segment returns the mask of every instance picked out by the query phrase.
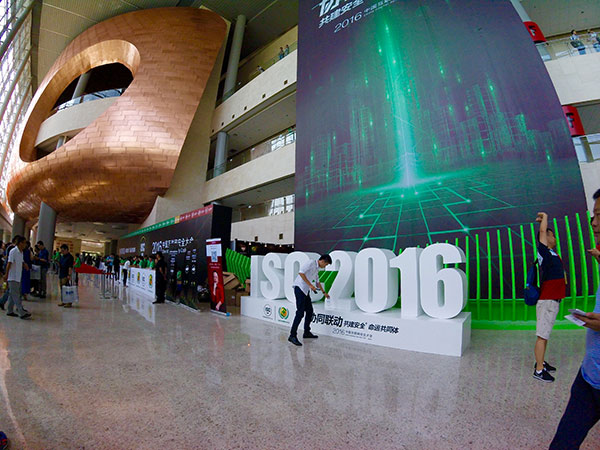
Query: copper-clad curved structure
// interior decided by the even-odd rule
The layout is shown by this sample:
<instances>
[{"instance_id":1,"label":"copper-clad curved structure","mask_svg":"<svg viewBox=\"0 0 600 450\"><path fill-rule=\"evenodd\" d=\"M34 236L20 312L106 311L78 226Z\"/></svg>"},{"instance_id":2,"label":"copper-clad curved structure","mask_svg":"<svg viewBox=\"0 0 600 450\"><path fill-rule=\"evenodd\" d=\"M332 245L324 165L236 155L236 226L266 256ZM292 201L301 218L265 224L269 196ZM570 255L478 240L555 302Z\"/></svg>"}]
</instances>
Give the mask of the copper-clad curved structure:
<instances>
[{"instance_id":1,"label":"copper-clad curved structure","mask_svg":"<svg viewBox=\"0 0 600 450\"><path fill-rule=\"evenodd\" d=\"M20 158L30 163L10 180L7 193L10 205L14 212L27 219L37 218L41 201L47 202L65 220L79 221L139 222L150 212L157 196L165 193L169 186L183 144L226 34L226 23L211 11L189 8L161 8L134 12L115 17L90 28L75 39L64 51L41 83L29 109L20 142ZM80 75L95 67L110 63L122 63L131 70L134 80L123 94L98 118L72 139L49 155L36 161L35 139L42 123L65 88Z\"/></svg>"}]
</instances>

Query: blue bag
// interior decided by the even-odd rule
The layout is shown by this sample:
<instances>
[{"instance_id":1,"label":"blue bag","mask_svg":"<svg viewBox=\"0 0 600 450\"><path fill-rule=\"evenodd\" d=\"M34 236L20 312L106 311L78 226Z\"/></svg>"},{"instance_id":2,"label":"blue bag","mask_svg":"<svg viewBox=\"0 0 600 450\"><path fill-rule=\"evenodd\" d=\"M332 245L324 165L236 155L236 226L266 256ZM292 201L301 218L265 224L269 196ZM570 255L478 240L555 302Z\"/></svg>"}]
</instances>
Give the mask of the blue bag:
<instances>
[{"instance_id":1,"label":"blue bag","mask_svg":"<svg viewBox=\"0 0 600 450\"><path fill-rule=\"evenodd\" d=\"M1 431L0 432L0 450L4 450L8 449L8 439L5 433Z\"/></svg>"},{"instance_id":2,"label":"blue bag","mask_svg":"<svg viewBox=\"0 0 600 450\"><path fill-rule=\"evenodd\" d=\"M538 261L536 260L529 268L527 275L526 285L524 293L524 301L526 305L532 306L536 305L536 304L539 299L541 290L539 286L538 277Z\"/></svg>"}]
</instances>

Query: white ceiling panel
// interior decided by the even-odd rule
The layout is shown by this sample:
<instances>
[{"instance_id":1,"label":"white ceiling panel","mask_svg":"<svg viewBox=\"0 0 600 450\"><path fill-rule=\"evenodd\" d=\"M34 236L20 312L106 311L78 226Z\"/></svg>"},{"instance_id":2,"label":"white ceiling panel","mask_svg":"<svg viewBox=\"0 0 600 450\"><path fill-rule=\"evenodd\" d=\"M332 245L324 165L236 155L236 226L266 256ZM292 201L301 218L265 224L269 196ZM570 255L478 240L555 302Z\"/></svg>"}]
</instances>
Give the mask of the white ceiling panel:
<instances>
[{"instance_id":1,"label":"white ceiling panel","mask_svg":"<svg viewBox=\"0 0 600 450\"><path fill-rule=\"evenodd\" d=\"M600 0L522 0L521 4L527 12L531 19L539 25L543 33L548 37L569 33L572 29L581 30L600 27Z\"/></svg>"},{"instance_id":2,"label":"white ceiling panel","mask_svg":"<svg viewBox=\"0 0 600 450\"><path fill-rule=\"evenodd\" d=\"M41 12L39 46L47 55L39 57L37 74L38 80L42 80L55 60L72 40L84 31L95 24L124 13L141 9L180 6L206 7L216 12L229 21L234 21L237 16L241 14L246 16L248 20L243 52L244 56L263 46L296 24L298 19L298 0L197 0L193 1L179 0L43 0Z\"/></svg>"}]
</instances>

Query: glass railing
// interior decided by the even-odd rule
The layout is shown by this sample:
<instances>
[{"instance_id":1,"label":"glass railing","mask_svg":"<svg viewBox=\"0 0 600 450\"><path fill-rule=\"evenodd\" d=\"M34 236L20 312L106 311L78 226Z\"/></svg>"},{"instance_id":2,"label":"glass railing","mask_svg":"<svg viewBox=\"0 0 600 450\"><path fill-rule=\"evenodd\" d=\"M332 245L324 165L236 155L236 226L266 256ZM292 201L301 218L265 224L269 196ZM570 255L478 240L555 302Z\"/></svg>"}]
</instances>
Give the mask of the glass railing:
<instances>
[{"instance_id":1,"label":"glass railing","mask_svg":"<svg viewBox=\"0 0 600 450\"><path fill-rule=\"evenodd\" d=\"M547 59L554 60L566 57L573 57L587 54L600 52L600 41L594 36L590 34L582 34L577 41L572 41L569 37L549 40L545 43L541 44L537 44L538 48L542 48L547 50Z\"/></svg>"},{"instance_id":2,"label":"glass railing","mask_svg":"<svg viewBox=\"0 0 600 450\"><path fill-rule=\"evenodd\" d=\"M239 217L233 220L235 222L256 219L258 218L294 212L295 208L295 194L292 194L263 202L250 205L243 206L239 208Z\"/></svg>"},{"instance_id":3,"label":"glass railing","mask_svg":"<svg viewBox=\"0 0 600 450\"><path fill-rule=\"evenodd\" d=\"M600 133L595 134L590 134L583 136L573 138L573 142L575 146L577 157L580 162L592 162L600 160Z\"/></svg>"},{"instance_id":4,"label":"glass railing","mask_svg":"<svg viewBox=\"0 0 600 450\"><path fill-rule=\"evenodd\" d=\"M232 157L225 163L214 167L207 172L207 181L213 178L267 154L277 150L295 142L296 140L296 129L293 127L284 132L239 153Z\"/></svg>"},{"instance_id":5,"label":"glass railing","mask_svg":"<svg viewBox=\"0 0 600 450\"><path fill-rule=\"evenodd\" d=\"M267 61L260 64L253 70L245 80L239 80L234 88L224 93L222 97L217 101L217 105L222 103L247 84L269 68L277 63L282 60L291 53L297 50L297 42L293 42L293 43L289 45L289 50L285 49L283 55L279 54L276 55Z\"/></svg>"},{"instance_id":6,"label":"glass railing","mask_svg":"<svg viewBox=\"0 0 600 450\"><path fill-rule=\"evenodd\" d=\"M112 89L86 94L63 103L55 108L51 111L50 116L54 114L59 111L66 109L79 104L100 99L118 97L122 95L126 88L115 88L117 89Z\"/></svg>"}]
</instances>

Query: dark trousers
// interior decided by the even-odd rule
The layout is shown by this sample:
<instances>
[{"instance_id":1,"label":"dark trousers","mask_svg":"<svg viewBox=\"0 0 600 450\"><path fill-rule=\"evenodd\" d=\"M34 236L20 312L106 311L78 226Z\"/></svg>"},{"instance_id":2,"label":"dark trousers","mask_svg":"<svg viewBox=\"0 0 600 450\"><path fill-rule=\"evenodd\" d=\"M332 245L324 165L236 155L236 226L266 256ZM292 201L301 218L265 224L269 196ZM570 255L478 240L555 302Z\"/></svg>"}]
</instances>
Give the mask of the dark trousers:
<instances>
[{"instance_id":1,"label":"dark trousers","mask_svg":"<svg viewBox=\"0 0 600 450\"><path fill-rule=\"evenodd\" d=\"M600 420L600 390L594 388L584 380L580 369L571 389L571 395L568 404L559 424L556 434L550 446L550 450L563 449L578 449L586 437L588 432Z\"/></svg>"},{"instance_id":2,"label":"dark trousers","mask_svg":"<svg viewBox=\"0 0 600 450\"><path fill-rule=\"evenodd\" d=\"M157 281L156 286L156 293L157 301L160 302L164 302L165 300L166 284L166 280L164 281ZM160 276L158 274L157 278Z\"/></svg>"},{"instance_id":3,"label":"dark trousers","mask_svg":"<svg viewBox=\"0 0 600 450\"><path fill-rule=\"evenodd\" d=\"M296 305L297 311L291 329L290 336L297 337L297 332L299 325L303 318L306 313L304 325L305 334L310 332L310 325L312 320L313 314L313 307L309 295L304 294L304 293L299 287L295 286L294 291L296 299Z\"/></svg>"}]
</instances>

